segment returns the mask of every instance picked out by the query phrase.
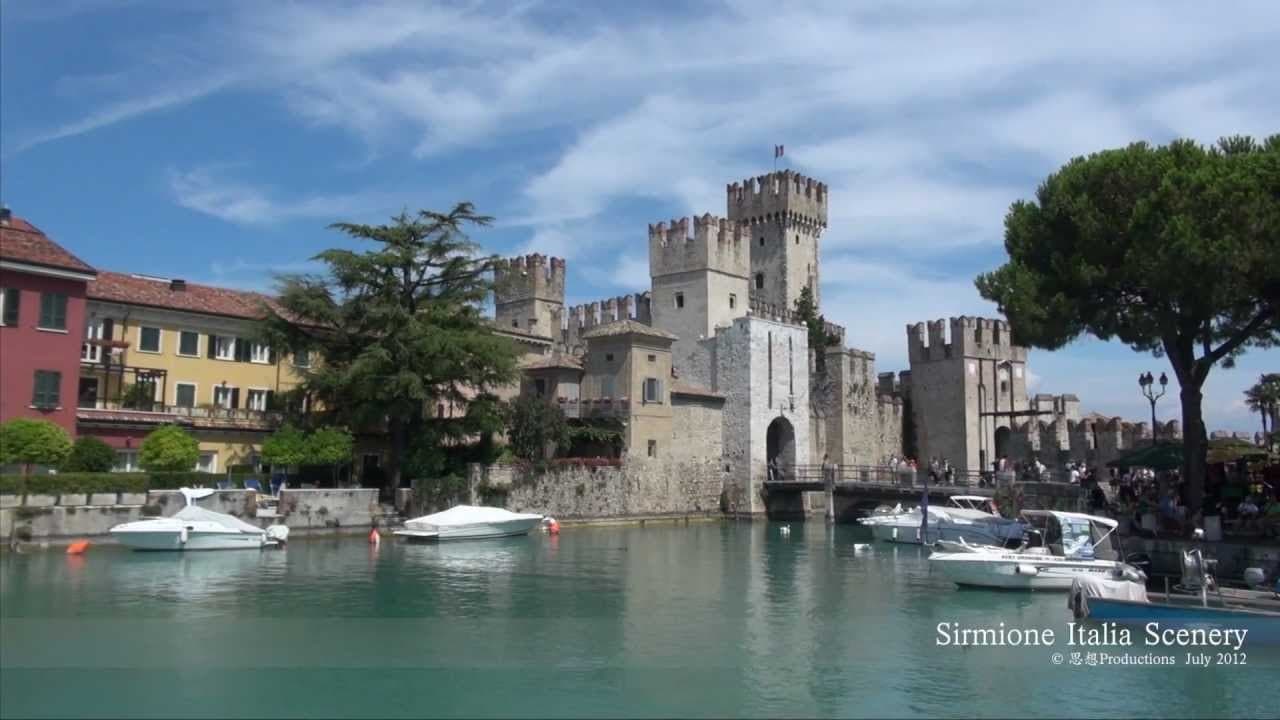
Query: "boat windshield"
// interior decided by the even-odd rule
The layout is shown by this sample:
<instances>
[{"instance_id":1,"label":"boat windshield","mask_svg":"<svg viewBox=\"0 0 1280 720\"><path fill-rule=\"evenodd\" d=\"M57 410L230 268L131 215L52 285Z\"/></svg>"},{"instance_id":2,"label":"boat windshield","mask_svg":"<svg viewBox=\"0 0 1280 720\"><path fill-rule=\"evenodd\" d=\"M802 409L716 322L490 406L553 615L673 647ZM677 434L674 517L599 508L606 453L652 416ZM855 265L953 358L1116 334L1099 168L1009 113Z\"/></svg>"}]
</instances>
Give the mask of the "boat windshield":
<instances>
[{"instance_id":1,"label":"boat windshield","mask_svg":"<svg viewBox=\"0 0 1280 720\"><path fill-rule=\"evenodd\" d=\"M1090 524L1088 520L1077 518L1062 518L1060 522L1062 537L1062 545L1064 557L1076 559L1093 559L1095 555L1094 542L1091 532Z\"/></svg>"}]
</instances>

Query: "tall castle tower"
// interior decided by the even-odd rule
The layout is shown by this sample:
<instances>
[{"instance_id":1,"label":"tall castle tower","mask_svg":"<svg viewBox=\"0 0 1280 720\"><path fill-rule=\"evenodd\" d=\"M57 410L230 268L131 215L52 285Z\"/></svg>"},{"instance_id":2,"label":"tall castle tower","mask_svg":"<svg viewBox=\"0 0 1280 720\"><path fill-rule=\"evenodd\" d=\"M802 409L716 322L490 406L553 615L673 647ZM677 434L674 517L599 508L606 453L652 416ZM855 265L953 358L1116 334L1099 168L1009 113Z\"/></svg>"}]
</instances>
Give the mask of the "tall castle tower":
<instances>
[{"instance_id":1,"label":"tall castle tower","mask_svg":"<svg viewBox=\"0 0 1280 720\"><path fill-rule=\"evenodd\" d=\"M1009 453L1011 428L1025 422L1026 418L998 414L1029 410L1026 383L1027 349L1012 343L1008 324L1002 320L968 317L959 317L907 326L910 373L909 395L916 432L918 461L924 466L934 457L949 460L953 466L966 470L990 470L992 462Z\"/></svg>"},{"instance_id":2,"label":"tall castle tower","mask_svg":"<svg viewBox=\"0 0 1280 720\"><path fill-rule=\"evenodd\" d=\"M652 291L650 308L653 326L679 337L672 347L672 364L683 380L711 388L711 368L710 347L716 328L746 314L748 300L749 234L736 223L706 214L699 217L681 219L649 226L649 254Z\"/></svg>"},{"instance_id":3,"label":"tall castle tower","mask_svg":"<svg viewBox=\"0 0 1280 720\"><path fill-rule=\"evenodd\" d=\"M495 321L498 327L520 331L530 335L552 338L559 337L565 294L565 261L560 258L532 254L498 261L495 266Z\"/></svg>"},{"instance_id":4,"label":"tall castle tower","mask_svg":"<svg viewBox=\"0 0 1280 720\"><path fill-rule=\"evenodd\" d=\"M819 298L819 240L827 225L828 211L827 185L788 170L775 172L727 186L727 218L748 227L752 237L750 248L751 294L754 301L790 311L804 286L811 286L816 303Z\"/></svg>"}]
</instances>

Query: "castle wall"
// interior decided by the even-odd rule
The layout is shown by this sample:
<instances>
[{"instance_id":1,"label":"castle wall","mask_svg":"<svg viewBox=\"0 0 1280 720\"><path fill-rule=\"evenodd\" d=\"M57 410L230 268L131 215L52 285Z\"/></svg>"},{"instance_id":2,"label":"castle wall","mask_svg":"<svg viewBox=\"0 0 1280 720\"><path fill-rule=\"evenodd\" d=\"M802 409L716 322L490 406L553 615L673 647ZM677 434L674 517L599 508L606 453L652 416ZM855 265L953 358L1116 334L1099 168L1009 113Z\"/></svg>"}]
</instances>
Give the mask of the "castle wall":
<instances>
[{"instance_id":1,"label":"castle wall","mask_svg":"<svg viewBox=\"0 0 1280 720\"><path fill-rule=\"evenodd\" d=\"M653 325L650 309L650 294L646 292L608 298L563 308L555 325L561 329L557 339L565 351L579 354L585 346L580 334L599 325L626 319L631 319L644 324Z\"/></svg>"},{"instance_id":2,"label":"castle wall","mask_svg":"<svg viewBox=\"0 0 1280 720\"><path fill-rule=\"evenodd\" d=\"M718 463L723 455L723 399L673 393L671 398L672 414L672 458L682 462L709 460Z\"/></svg>"}]
</instances>

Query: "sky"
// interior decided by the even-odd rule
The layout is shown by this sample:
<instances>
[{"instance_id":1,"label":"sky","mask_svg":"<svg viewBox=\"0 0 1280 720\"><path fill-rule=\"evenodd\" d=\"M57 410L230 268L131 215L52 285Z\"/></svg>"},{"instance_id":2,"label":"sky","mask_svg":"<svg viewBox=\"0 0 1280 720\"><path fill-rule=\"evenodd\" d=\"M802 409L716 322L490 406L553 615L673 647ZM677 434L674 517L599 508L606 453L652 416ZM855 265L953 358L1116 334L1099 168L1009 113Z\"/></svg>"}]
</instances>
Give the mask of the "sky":
<instances>
[{"instance_id":1,"label":"sky","mask_svg":"<svg viewBox=\"0 0 1280 720\"><path fill-rule=\"evenodd\" d=\"M96 267L269 291L275 273L315 270L310 258L324 248L352 244L325 226L334 221L381 222L404 209L444 209L468 199L498 223L471 236L488 250L505 255L535 251L567 259L569 304L647 289L647 223L695 214L725 214L725 184L773 170L773 145L785 144L784 166L830 185L830 224L821 241L822 312L847 328L848 344L875 353L878 372L906 369L906 324L951 316L998 314L974 289L972 278L1004 261L1002 219L1012 201L1031 197L1041 179L1075 156L1140 140L1159 143L1183 136L1207 143L1232 133L1263 136L1280 131L1279 2L1239 0L1223 10L1205 2L1154 1L1057 3L941 0L926 3L727 0L720 2L272 2L132 0L0 0L0 200ZM1086 337L1057 352L1032 351L1029 364L1034 392L1077 393L1084 409L1139 420L1151 415L1136 381L1140 372L1168 370L1167 361ZM1255 431L1261 424L1244 406L1241 392L1263 372L1280 371L1280 351L1251 351L1232 369L1215 368L1204 390L1209 429ZM1162 420L1178 416L1176 379L1157 409Z\"/></svg>"}]
</instances>

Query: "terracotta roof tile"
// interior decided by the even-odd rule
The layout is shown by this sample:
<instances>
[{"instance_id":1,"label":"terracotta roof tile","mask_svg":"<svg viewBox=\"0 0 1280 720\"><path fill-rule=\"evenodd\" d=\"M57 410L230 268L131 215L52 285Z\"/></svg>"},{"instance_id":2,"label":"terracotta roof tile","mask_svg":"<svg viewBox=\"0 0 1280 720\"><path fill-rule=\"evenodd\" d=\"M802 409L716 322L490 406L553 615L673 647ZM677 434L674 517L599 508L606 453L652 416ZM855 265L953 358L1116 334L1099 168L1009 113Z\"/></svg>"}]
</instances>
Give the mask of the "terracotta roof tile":
<instances>
[{"instance_id":1,"label":"terracotta roof tile","mask_svg":"<svg viewBox=\"0 0 1280 720\"><path fill-rule=\"evenodd\" d=\"M147 306L199 313L250 319L260 319L265 317L264 305L273 300L265 294L189 283L181 290L173 289L171 281L142 277L103 270L88 286L88 297L95 300Z\"/></svg>"},{"instance_id":2,"label":"terracotta roof tile","mask_svg":"<svg viewBox=\"0 0 1280 720\"><path fill-rule=\"evenodd\" d=\"M12 215L4 225L0 225L0 259L91 274L96 271L92 267L49 238L40 230L25 220Z\"/></svg>"},{"instance_id":3,"label":"terracotta roof tile","mask_svg":"<svg viewBox=\"0 0 1280 720\"><path fill-rule=\"evenodd\" d=\"M526 370L547 369L571 369L582 370L582 362L577 358L572 356L559 353L555 353L550 355L540 356L527 360L522 363L521 368Z\"/></svg>"},{"instance_id":4,"label":"terracotta roof tile","mask_svg":"<svg viewBox=\"0 0 1280 720\"><path fill-rule=\"evenodd\" d=\"M616 321L594 327L582 333L581 337L585 339L632 334L674 340L679 339L675 335L637 321L629 319Z\"/></svg>"}]
</instances>

